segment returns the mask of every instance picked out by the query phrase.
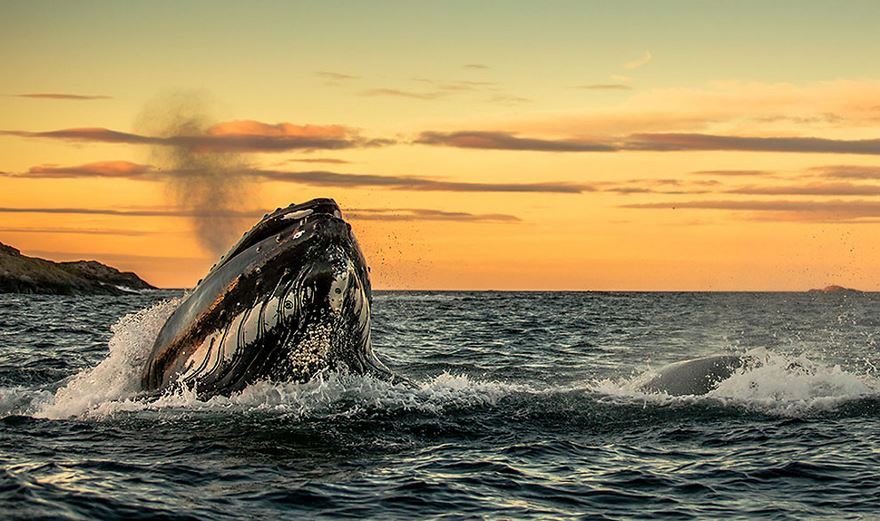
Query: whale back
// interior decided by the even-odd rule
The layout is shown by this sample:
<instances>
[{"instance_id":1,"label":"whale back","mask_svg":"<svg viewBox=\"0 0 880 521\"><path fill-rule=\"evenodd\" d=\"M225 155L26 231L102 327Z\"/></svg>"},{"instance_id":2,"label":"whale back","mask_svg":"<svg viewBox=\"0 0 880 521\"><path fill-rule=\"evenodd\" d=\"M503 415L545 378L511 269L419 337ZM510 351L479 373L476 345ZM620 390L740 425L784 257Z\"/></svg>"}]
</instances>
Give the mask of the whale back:
<instances>
[{"instance_id":1,"label":"whale back","mask_svg":"<svg viewBox=\"0 0 880 521\"><path fill-rule=\"evenodd\" d=\"M665 393L673 396L696 395L702 395L708 393L717 387L719 383L733 375L736 371L745 365L744 357L736 355L715 355L696 359L688 360L667 365L659 370L657 375L641 386L642 391L650 393Z\"/></svg>"}]
</instances>

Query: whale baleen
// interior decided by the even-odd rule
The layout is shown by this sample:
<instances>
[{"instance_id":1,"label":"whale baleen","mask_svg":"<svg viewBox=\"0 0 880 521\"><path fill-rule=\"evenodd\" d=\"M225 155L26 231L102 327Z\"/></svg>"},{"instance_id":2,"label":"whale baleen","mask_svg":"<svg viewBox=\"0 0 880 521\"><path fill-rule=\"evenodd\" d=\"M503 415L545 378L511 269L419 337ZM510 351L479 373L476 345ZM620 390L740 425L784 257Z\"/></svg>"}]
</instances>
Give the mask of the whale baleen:
<instances>
[{"instance_id":1,"label":"whale baleen","mask_svg":"<svg viewBox=\"0 0 880 521\"><path fill-rule=\"evenodd\" d=\"M200 398L234 393L257 381L305 382L324 370L369 374L386 379L394 378L373 353L371 342L371 288L367 264L348 223L344 221L336 203L330 199L316 199L305 203L292 205L267 215L240 239L180 303L159 332L142 374L142 386L144 391L163 391L176 385L195 390Z\"/></svg>"}]
</instances>

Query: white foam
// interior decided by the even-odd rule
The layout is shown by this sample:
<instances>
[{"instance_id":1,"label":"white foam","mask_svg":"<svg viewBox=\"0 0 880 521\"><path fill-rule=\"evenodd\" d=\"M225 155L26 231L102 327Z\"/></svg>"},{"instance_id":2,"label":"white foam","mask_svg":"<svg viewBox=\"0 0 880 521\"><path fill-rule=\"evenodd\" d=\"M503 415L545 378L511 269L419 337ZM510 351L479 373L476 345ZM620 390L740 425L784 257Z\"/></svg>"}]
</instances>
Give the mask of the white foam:
<instances>
[{"instance_id":1,"label":"white foam","mask_svg":"<svg viewBox=\"0 0 880 521\"><path fill-rule=\"evenodd\" d=\"M858 374L846 371L838 365L827 365L810 359L804 355L796 356L774 353L758 347L744 354L752 360L722 382L708 394L700 396L670 396L665 393L643 391L642 385L658 374L651 369L627 379L604 379L590 385L591 389L608 397L661 404L685 404L706 401L732 406L758 410L766 413L797 416L814 412L831 410L846 402L880 395L880 381L872 374Z\"/></svg>"},{"instance_id":2,"label":"white foam","mask_svg":"<svg viewBox=\"0 0 880 521\"><path fill-rule=\"evenodd\" d=\"M62 418L81 415L109 401L127 400L138 392L141 371L151 350L154 341L163 324L179 303L179 299L172 299L124 317L111 327L113 335L109 343L109 355L95 367L82 371L56 392L52 400L41 404L36 408L34 416L49 418Z\"/></svg>"}]
</instances>

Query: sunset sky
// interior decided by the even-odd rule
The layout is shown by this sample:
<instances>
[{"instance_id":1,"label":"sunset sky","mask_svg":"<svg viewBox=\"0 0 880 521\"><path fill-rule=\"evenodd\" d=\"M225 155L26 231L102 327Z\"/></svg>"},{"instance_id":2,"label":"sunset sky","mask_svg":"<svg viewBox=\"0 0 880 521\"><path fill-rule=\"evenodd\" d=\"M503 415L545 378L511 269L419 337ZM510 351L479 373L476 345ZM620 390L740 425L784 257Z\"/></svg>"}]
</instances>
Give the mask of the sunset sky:
<instances>
[{"instance_id":1,"label":"sunset sky","mask_svg":"<svg viewBox=\"0 0 880 521\"><path fill-rule=\"evenodd\" d=\"M379 289L801 290L833 283L880 291L880 15L879 2L410 2L30 2L3 1L0 11L0 239L28 254L57 260L93 258L139 274L160 287L191 287L222 251L266 211L316 197L334 197L355 228Z\"/></svg>"}]
</instances>

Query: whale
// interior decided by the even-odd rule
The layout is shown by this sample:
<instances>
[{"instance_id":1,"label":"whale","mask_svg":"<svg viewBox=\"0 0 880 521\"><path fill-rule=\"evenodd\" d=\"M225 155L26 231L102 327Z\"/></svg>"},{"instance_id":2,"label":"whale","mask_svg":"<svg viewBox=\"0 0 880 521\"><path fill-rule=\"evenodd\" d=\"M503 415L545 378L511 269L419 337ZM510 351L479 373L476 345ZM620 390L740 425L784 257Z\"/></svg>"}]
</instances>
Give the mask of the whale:
<instances>
[{"instance_id":1,"label":"whale","mask_svg":"<svg viewBox=\"0 0 880 521\"><path fill-rule=\"evenodd\" d=\"M639 386L639 390L646 393L664 393L671 396L704 395L715 389L723 381L729 378L737 371L753 362L751 357L733 354L718 354L694 359L677 362L664 366L645 382Z\"/></svg>"},{"instance_id":2,"label":"whale","mask_svg":"<svg viewBox=\"0 0 880 521\"><path fill-rule=\"evenodd\" d=\"M257 382L305 382L326 371L370 375L393 382L395 377L373 352L371 340L371 314L372 292L367 263L352 231L335 201L324 198L288 206L267 214L226 253L182 300L161 328L145 363L140 384L145 392L161 392L181 388L193 391L202 399L218 395L231 395Z\"/></svg>"}]
</instances>

